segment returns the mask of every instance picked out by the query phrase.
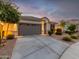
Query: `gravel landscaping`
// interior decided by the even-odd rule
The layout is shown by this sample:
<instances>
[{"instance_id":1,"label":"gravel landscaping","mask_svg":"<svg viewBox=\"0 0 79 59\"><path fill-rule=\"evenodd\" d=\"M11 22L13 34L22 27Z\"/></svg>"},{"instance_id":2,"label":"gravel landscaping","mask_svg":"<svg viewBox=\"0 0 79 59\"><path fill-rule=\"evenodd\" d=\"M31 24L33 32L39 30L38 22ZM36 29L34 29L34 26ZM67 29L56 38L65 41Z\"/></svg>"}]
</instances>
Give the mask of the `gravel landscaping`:
<instances>
[{"instance_id":1,"label":"gravel landscaping","mask_svg":"<svg viewBox=\"0 0 79 59\"><path fill-rule=\"evenodd\" d=\"M12 39L14 40L7 40L7 42L6 46L0 47L0 58L5 58L6 59L6 57L10 57L8 58L10 59L10 58L12 54L13 49L16 41L16 39Z\"/></svg>"},{"instance_id":2,"label":"gravel landscaping","mask_svg":"<svg viewBox=\"0 0 79 59\"><path fill-rule=\"evenodd\" d=\"M63 38L64 37L66 37L67 35L67 37L71 35L69 35L64 33L61 35L52 34L52 36L51 37L61 41L65 42L71 45L75 43L79 42L79 37L76 39L72 39L71 37L72 41L64 41ZM74 34L77 35L79 35L79 33Z\"/></svg>"}]
</instances>

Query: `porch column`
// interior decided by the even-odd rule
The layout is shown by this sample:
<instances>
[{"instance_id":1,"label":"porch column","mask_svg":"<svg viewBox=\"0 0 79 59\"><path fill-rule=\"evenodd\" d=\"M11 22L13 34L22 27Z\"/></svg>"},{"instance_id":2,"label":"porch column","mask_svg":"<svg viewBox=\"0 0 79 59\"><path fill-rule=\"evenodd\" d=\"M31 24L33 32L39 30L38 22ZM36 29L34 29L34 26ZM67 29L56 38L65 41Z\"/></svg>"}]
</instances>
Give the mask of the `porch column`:
<instances>
[{"instance_id":1,"label":"porch column","mask_svg":"<svg viewBox=\"0 0 79 59\"><path fill-rule=\"evenodd\" d=\"M41 30L42 30L41 34L44 35L45 34L44 31L45 33L44 26L44 22L45 24L44 20L42 20L41 25Z\"/></svg>"},{"instance_id":2,"label":"porch column","mask_svg":"<svg viewBox=\"0 0 79 59\"><path fill-rule=\"evenodd\" d=\"M50 29L50 25L48 21L46 23L46 34L48 34L48 32Z\"/></svg>"}]
</instances>

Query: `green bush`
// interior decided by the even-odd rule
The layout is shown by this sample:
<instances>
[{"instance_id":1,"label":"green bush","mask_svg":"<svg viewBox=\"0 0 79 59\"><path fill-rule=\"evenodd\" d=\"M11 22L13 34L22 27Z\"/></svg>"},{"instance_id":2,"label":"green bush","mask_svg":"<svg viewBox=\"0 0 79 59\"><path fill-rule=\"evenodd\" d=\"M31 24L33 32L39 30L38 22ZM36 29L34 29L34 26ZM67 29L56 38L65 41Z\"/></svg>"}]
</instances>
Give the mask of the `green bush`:
<instances>
[{"instance_id":1,"label":"green bush","mask_svg":"<svg viewBox=\"0 0 79 59\"><path fill-rule=\"evenodd\" d=\"M62 30L63 29L59 28L57 29L56 30L56 34L58 35L62 35Z\"/></svg>"},{"instance_id":2,"label":"green bush","mask_svg":"<svg viewBox=\"0 0 79 59\"><path fill-rule=\"evenodd\" d=\"M7 37L8 41L10 39L14 39L16 37L13 35L8 35Z\"/></svg>"},{"instance_id":3,"label":"green bush","mask_svg":"<svg viewBox=\"0 0 79 59\"><path fill-rule=\"evenodd\" d=\"M75 24L70 24L70 26L68 28L69 31L74 32L75 32L76 26Z\"/></svg>"},{"instance_id":4,"label":"green bush","mask_svg":"<svg viewBox=\"0 0 79 59\"><path fill-rule=\"evenodd\" d=\"M67 36L62 38L64 39L62 40L67 41L71 41L73 40L69 37Z\"/></svg>"},{"instance_id":5,"label":"green bush","mask_svg":"<svg viewBox=\"0 0 79 59\"><path fill-rule=\"evenodd\" d=\"M71 34L76 33L75 29L76 31L76 25L74 24L69 24L71 25L67 26L67 30L64 32L71 35Z\"/></svg>"},{"instance_id":6,"label":"green bush","mask_svg":"<svg viewBox=\"0 0 79 59\"><path fill-rule=\"evenodd\" d=\"M53 33L52 34L54 33L54 29L49 30Z\"/></svg>"},{"instance_id":7,"label":"green bush","mask_svg":"<svg viewBox=\"0 0 79 59\"><path fill-rule=\"evenodd\" d=\"M74 35L71 35L71 38L74 39L78 39L78 36Z\"/></svg>"},{"instance_id":8,"label":"green bush","mask_svg":"<svg viewBox=\"0 0 79 59\"><path fill-rule=\"evenodd\" d=\"M49 36L51 36L52 35L52 31L48 31Z\"/></svg>"}]
</instances>

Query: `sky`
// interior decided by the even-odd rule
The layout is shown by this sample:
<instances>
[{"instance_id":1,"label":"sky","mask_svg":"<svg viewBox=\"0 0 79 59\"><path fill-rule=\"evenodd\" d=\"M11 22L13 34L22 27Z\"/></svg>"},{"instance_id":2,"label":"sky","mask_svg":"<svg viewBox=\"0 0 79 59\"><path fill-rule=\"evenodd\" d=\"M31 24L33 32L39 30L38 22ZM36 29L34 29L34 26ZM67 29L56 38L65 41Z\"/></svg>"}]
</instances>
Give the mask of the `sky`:
<instances>
[{"instance_id":1,"label":"sky","mask_svg":"<svg viewBox=\"0 0 79 59\"><path fill-rule=\"evenodd\" d=\"M51 20L54 21L58 21L64 19L64 20L67 19L79 19L79 0L13 0L13 4L14 3L19 7L19 11L22 12L22 15L30 16L41 17L39 18L43 17L47 17Z\"/></svg>"}]
</instances>

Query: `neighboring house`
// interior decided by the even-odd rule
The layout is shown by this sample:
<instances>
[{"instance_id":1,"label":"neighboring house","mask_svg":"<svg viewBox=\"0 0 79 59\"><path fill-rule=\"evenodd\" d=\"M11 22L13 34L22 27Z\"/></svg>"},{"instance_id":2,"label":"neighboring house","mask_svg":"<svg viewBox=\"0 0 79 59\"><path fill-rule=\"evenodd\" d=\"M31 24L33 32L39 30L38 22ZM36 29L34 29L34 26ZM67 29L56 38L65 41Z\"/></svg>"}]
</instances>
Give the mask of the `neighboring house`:
<instances>
[{"instance_id":1,"label":"neighboring house","mask_svg":"<svg viewBox=\"0 0 79 59\"><path fill-rule=\"evenodd\" d=\"M71 19L69 20L62 20L65 22L65 26L63 28L61 25L61 20L60 22L55 24L55 31L56 33L56 29L59 28L63 31L62 32L66 31L68 26L71 24L75 24L77 26L76 31L79 31L79 19Z\"/></svg>"},{"instance_id":2,"label":"neighboring house","mask_svg":"<svg viewBox=\"0 0 79 59\"><path fill-rule=\"evenodd\" d=\"M67 25L70 24L75 24L77 26L76 31L79 31L79 19L70 19L72 20L65 21Z\"/></svg>"},{"instance_id":3,"label":"neighboring house","mask_svg":"<svg viewBox=\"0 0 79 59\"><path fill-rule=\"evenodd\" d=\"M55 34L57 31L57 29L61 29L62 33L63 32L63 28L60 23L56 23L58 24L55 24Z\"/></svg>"}]
</instances>

